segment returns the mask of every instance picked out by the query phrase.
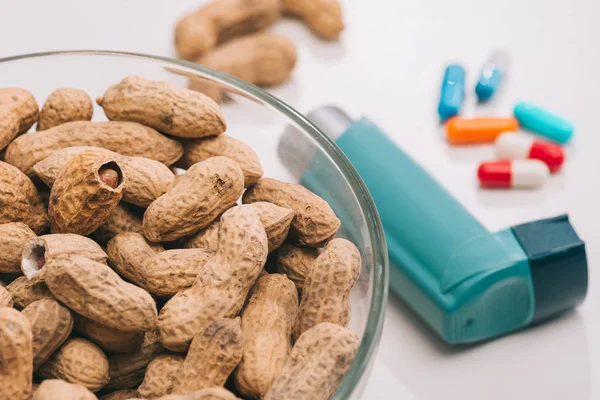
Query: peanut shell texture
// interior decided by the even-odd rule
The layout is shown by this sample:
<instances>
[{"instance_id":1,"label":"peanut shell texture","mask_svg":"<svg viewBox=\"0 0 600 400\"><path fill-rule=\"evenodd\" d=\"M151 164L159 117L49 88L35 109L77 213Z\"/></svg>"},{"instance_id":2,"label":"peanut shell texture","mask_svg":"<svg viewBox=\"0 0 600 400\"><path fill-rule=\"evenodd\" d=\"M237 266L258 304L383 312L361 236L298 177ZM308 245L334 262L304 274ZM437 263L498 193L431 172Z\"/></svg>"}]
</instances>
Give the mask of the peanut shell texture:
<instances>
[{"instance_id":1,"label":"peanut shell texture","mask_svg":"<svg viewBox=\"0 0 600 400\"><path fill-rule=\"evenodd\" d=\"M31 326L27 318L20 312L12 308L0 306L0 383L0 400L28 400L32 389L33 358L32 351L32 337Z\"/></svg>"},{"instance_id":2,"label":"peanut shell texture","mask_svg":"<svg viewBox=\"0 0 600 400\"><path fill-rule=\"evenodd\" d=\"M46 379L39 385L33 393L32 400L97 400L96 396L82 385L74 384L61 379Z\"/></svg>"},{"instance_id":3,"label":"peanut shell texture","mask_svg":"<svg viewBox=\"0 0 600 400\"><path fill-rule=\"evenodd\" d=\"M21 258L24 247L28 240L36 238L36 234L25 224L21 222L12 222L10 223L0 224L0 273L16 273L20 272Z\"/></svg>"},{"instance_id":4,"label":"peanut shell texture","mask_svg":"<svg viewBox=\"0 0 600 400\"><path fill-rule=\"evenodd\" d=\"M50 94L44 103L40 112L37 130L45 130L67 122L78 121L91 121L93 113L93 104L91 98L82 90L71 88L60 88Z\"/></svg>"},{"instance_id":5,"label":"peanut shell texture","mask_svg":"<svg viewBox=\"0 0 600 400\"><path fill-rule=\"evenodd\" d=\"M18 88L0 88L0 150L4 149L14 139L18 136L28 131L38 119L39 113L39 107L37 102L33 95L26 90Z\"/></svg>"}]
</instances>

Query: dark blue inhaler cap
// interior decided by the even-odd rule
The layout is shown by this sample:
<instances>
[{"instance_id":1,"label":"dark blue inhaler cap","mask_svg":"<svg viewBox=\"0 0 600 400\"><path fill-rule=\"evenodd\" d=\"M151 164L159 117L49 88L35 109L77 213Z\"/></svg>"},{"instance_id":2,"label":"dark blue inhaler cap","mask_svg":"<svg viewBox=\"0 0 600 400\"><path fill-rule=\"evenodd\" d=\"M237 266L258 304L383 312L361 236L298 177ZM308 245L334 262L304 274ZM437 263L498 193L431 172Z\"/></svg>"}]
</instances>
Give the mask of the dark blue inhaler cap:
<instances>
[{"instance_id":1,"label":"dark blue inhaler cap","mask_svg":"<svg viewBox=\"0 0 600 400\"><path fill-rule=\"evenodd\" d=\"M535 313L532 323L539 322L574 307L582 302L586 295L588 284L588 272L585 245L578 236L571 225L567 215L526 223L512 227L513 232L529 259L535 298Z\"/></svg>"}]
</instances>

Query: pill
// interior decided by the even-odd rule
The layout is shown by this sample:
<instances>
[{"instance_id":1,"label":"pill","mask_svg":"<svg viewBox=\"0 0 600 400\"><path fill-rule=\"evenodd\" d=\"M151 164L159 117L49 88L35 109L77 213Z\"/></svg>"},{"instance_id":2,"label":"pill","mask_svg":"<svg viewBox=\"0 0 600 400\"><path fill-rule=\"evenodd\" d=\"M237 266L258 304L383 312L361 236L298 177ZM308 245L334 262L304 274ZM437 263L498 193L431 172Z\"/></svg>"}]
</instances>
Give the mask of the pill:
<instances>
[{"instance_id":1,"label":"pill","mask_svg":"<svg viewBox=\"0 0 600 400\"><path fill-rule=\"evenodd\" d=\"M497 137L495 144L496 154L499 159L536 159L542 161L547 165L551 172L555 172L559 170L565 159L565 155L562 148L557 144L536 140L528 136L516 133L506 132Z\"/></svg>"},{"instance_id":2,"label":"pill","mask_svg":"<svg viewBox=\"0 0 600 400\"><path fill-rule=\"evenodd\" d=\"M484 143L492 143L501 133L509 131L516 131L519 127L517 120L512 117L490 117L468 118L454 117L447 121L446 125L447 137L448 142L455 145L475 144Z\"/></svg>"},{"instance_id":3,"label":"pill","mask_svg":"<svg viewBox=\"0 0 600 400\"><path fill-rule=\"evenodd\" d=\"M482 69L477 83L475 89L476 94L480 102L485 102L491 99L498 89L507 72L510 60L509 56L505 51L499 50L495 50L484 65Z\"/></svg>"},{"instance_id":4,"label":"pill","mask_svg":"<svg viewBox=\"0 0 600 400\"><path fill-rule=\"evenodd\" d=\"M574 127L572 123L546 110L527 102L519 102L514 109L514 114L522 127L540 135L544 136L549 139L561 143L567 143L570 139L574 131Z\"/></svg>"},{"instance_id":5,"label":"pill","mask_svg":"<svg viewBox=\"0 0 600 400\"><path fill-rule=\"evenodd\" d=\"M548 177L550 172L546 164L538 160L504 160L500 161L482 162L478 169L478 178L481 186L492 188L520 188L527 189L540 187L544 184Z\"/></svg>"},{"instance_id":6,"label":"pill","mask_svg":"<svg viewBox=\"0 0 600 400\"><path fill-rule=\"evenodd\" d=\"M462 105L464 100L465 82L465 71L462 66L453 63L446 68L441 88L440 101L439 99L438 111L441 121L444 122L449 118L458 114Z\"/></svg>"}]
</instances>

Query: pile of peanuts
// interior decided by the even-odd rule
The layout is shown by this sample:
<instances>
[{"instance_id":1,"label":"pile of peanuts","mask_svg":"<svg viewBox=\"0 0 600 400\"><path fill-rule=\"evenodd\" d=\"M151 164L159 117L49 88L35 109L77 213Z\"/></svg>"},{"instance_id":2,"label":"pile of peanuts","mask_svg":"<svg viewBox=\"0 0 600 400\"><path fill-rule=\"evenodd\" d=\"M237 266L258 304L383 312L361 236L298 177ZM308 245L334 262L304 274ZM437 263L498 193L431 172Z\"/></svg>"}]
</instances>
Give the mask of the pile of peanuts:
<instances>
[{"instance_id":1,"label":"pile of peanuts","mask_svg":"<svg viewBox=\"0 0 600 400\"><path fill-rule=\"evenodd\" d=\"M337 0L214 0L194 12L185 16L178 21L175 28L175 46L179 57L185 60L197 62L213 69L221 71L260 87L272 87L288 80L296 64L297 56L296 48L293 42L284 36L264 31L271 26L284 14L300 19L319 37L326 40L337 40L344 29L341 7ZM198 90L219 102L224 99L223 91L217 85L195 78L190 84L191 89Z\"/></svg>"},{"instance_id":2,"label":"pile of peanuts","mask_svg":"<svg viewBox=\"0 0 600 400\"><path fill-rule=\"evenodd\" d=\"M266 178L255 152L245 144L224 134L227 127L217 103L199 92L131 75L107 89L97 100L109 122L92 122L93 107L90 97L79 89L63 88L51 93L41 110L31 92L15 88L0 89L0 150L5 149L4 161L0 161L0 281L0 312L0 400L93 399L229 400L238 399L328 399L336 389L356 354L360 338L346 327L350 318L349 295L361 271L361 256L354 244L336 236L341 223L326 201L299 185ZM170 166L186 170L176 177ZM37 121L37 132L26 133Z\"/></svg>"}]
</instances>

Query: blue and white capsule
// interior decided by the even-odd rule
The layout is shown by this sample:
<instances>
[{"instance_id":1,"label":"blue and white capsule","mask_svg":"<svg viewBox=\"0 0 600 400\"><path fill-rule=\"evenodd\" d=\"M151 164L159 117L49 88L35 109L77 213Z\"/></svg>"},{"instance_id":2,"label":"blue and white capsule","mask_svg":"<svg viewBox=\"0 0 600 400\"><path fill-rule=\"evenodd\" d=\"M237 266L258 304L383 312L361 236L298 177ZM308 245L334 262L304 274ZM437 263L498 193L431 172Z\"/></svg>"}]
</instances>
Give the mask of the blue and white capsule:
<instances>
[{"instance_id":1,"label":"blue and white capsule","mask_svg":"<svg viewBox=\"0 0 600 400\"><path fill-rule=\"evenodd\" d=\"M438 111L441 122L445 122L448 119L459 114L460 110L464 101L465 91L465 78L466 74L464 68L457 64L452 64L446 68L441 88L440 98L438 107Z\"/></svg>"},{"instance_id":2,"label":"blue and white capsule","mask_svg":"<svg viewBox=\"0 0 600 400\"><path fill-rule=\"evenodd\" d=\"M480 74L475 90L477 97L480 102L485 102L490 100L498 90L509 68L510 60L509 54L502 50L497 50L492 53L489 59L484 65Z\"/></svg>"}]
</instances>

